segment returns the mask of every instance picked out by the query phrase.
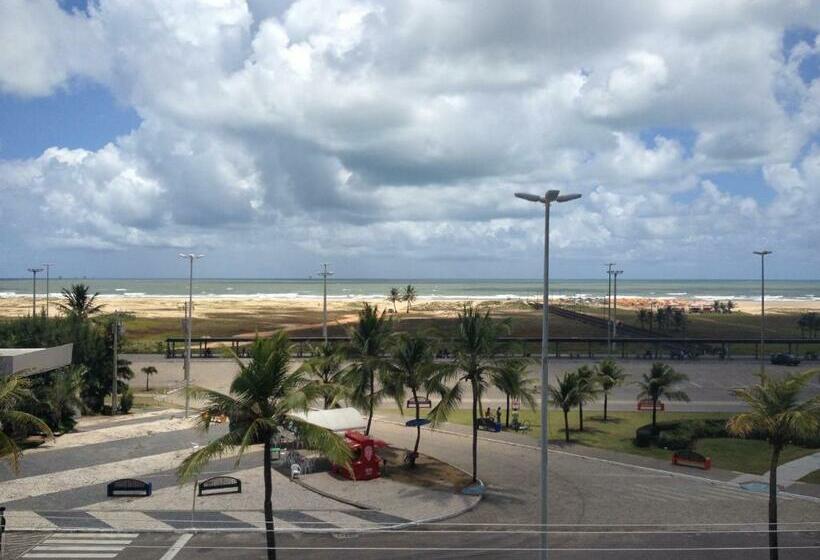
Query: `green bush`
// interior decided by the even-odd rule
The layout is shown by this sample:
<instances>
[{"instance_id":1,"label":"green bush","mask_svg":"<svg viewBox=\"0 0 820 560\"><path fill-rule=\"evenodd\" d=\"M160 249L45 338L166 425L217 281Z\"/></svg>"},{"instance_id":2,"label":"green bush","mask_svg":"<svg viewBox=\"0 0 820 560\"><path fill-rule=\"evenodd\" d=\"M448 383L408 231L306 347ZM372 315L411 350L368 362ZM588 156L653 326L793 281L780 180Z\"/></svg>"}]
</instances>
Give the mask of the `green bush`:
<instances>
[{"instance_id":1,"label":"green bush","mask_svg":"<svg viewBox=\"0 0 820 560\"><path fill-rule=\"evenodd\" d=\"M124 414L128 414L133 406L134 398L133 392L130 388L126 388L122 395L120 396L119 405L120 412Z\"/></svg>"}]
</instances>

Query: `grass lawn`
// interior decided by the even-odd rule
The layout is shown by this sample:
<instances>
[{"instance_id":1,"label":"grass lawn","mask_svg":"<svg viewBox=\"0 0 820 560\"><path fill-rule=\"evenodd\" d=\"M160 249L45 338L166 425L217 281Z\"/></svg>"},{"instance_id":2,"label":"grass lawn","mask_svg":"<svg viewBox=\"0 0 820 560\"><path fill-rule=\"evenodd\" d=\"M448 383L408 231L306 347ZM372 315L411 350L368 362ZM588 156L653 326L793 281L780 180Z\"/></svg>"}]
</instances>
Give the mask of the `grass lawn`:
<instances>
[{"instance_id":1,"label":"grass lawn","mask_svg":"<svg viewBox=\"0 0 820 560\"><path fill-rule=\"evenodd\" d=\"M816 470L799 480L802 482L817 484L820 484L820 470Z\"/></svg>"},{"instance_id":2,"label":"grass lawn","mask_svg":"<svg viewBox=\"0 0 820 560\"><path fill-rule=\"evenodd\" d=\"M635 430L651 421L650 412L609 412L607 422L602 422L602 411L584 412L584 432L578 432L578 410L572 410L569 416L570 438L573 443L637 455L662 459L671 459L671 451L654 447L638 448L633 443ZM756 474L762 474L768 470L769 450L766 442L761 441L724 438L698 440L695 446L696 451L712 458L713 465L718 468ZM658 414L658 422L691 419L729 419L730 413L668 412ZM563 413L558 410L549 410L550 439L564 441ZM818 450L790 446L784 450L781 456L781 464L814 452ZM521 420L529 423L533 428L530 434L537 437L540 424L537 411L522 411ZM459 409L451 415L450 422L471 425L471 410Z\"/></svg>"}]
</instances>

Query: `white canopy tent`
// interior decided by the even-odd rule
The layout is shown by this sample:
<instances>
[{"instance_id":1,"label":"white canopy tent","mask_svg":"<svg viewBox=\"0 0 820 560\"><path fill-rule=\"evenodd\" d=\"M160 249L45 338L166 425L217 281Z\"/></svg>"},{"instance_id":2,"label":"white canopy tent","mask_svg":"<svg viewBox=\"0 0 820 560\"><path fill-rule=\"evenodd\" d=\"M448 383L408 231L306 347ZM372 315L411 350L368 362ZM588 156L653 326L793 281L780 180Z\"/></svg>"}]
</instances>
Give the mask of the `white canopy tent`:
<instances>
[{"instance_id":1,"label":"white canopy tent","mask_svg":"<svg viewBox=\"0 0 820 560\"><path fill-rule=\"evenodd\" d=\"M299 418L309 423L329 430L335 432L344 432L348 430L358 430L366 428L366 423L361 414L357 409L350 407L345 408L327 409L328 410L318 409L310 410L306 413L293 413L292 416Z\"/></svg>"}]
</instances>

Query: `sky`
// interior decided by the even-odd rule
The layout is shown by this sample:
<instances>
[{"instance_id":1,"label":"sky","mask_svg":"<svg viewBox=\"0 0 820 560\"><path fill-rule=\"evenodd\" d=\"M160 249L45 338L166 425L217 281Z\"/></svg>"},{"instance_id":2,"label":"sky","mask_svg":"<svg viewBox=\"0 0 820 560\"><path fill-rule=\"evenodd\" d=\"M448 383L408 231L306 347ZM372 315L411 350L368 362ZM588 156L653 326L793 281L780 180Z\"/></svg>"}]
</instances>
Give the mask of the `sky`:
<instances>
[{"instance_id":1,"label":"sky","mask_svg":"<svg viewBox=\"0 0 820 560\"><path fill-rule=\"evenodd\" d=\"M212 277L306 277L328 261L342 278L535 278L541 275L544 226L543 207L514 198L514 192L579 192L582 199L551 207L551 274L560 278L593 278L603 275L604 262L615 262L631 278L748 278L760 273L754 249L774 250L767 264L772 278L820 279L820 8L810 0L725 0L718 11L713 0L668 1L320 0L0 0L0 241L0 277L23 277L27 267L51 261L54 275L101 277L180 277L187 272L178 252L203 252L197 274Z\"/></svg>"}]
</instances>

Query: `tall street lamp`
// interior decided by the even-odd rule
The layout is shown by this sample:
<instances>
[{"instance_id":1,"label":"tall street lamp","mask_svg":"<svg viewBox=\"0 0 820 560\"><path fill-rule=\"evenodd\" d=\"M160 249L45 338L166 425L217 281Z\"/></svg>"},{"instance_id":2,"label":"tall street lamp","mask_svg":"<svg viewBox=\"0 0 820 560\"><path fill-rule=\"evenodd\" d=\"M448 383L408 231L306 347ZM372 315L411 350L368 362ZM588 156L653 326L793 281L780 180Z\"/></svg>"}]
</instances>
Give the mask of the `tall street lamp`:
<instances>
[{"instance_id":1,"label":"tall street lamp","mask_svg":"<svg viewBox=\"0 0 820 560\"><path fill-rule=\"evenodd\" d=\"M760 371L762 375L765 371L765 340L764 336L765 320L765 257L773 252L765 249L758 251L754 251L753 254L759 255L761 259L761 310L760 333Z\"/></svg>"},{"instance_id":2,"label":"tall street lamp","mask_svg":"<svg viewBox=\"0 0 820 560\"><path fill-rule=\"evenodd\" d=\"M46 302L45 315L48 320L49 315L50 299L50 266L53 266L53 263L45 263L41 266L45 267L46 275Z\"/></svg>"},{"instance_id":3,"label":"tall street lamp","mask_svg":"<svg viewBox=\"0 0 820 560\"><path fill-rule=\"evenodd\" d=\"M323 320L322 335L324 340L324 344L327 345L328 341L327 326L327 278L335 273L328 271L328 263L322 263L322 270L317 274L323 277Z\"/></svg>"},{"instance_id":4,"label":"tall street lamp","mask_svg":"<svg viewBox=\"0 0 820 560\"><path fill-rule=\"evenodd\" d=\"M546 560L548 543L547 539L548 521L547 511L548 487L548 418L547 414L548 374L549 302L549 239L550 207L553 202L563 203L580 198L581 194L574 194L560 195L560 190L549 190L542 196L526 193L515 193L516 197L532 202L543 203L545 208L544 261L543 268L543 307L541 353L541 385L540 420L541 424L540 443L541 462L540 469L540 486L541 558Z\"/></svg>"},{"instance_id":5,"label":"tall street lamp","mask_svg":"<svg viewBox=\"0 0 820 560\"><path fill-rule=\"evenodd\" d=\"M202 258L205 255L192 254L194 253L186 254L180 253L178 257L189 260L189 294L188 303L186 309L185 325L186 343L184 362L185 400L185 418L189 417L190 393L190 371L191 349L192 315L192 290L193 264L194 260Z\"/></svg>"},{"instance_id":6,"label":"tall street lamp","mask_svg":"<svg viewBox=\"0 0 820 560\"><path fill-rule=\"evenodd\" d=\"M43 268L28 268L27 270L33 274L32 295L32 319L36 318L36 277L37 273L43 271Z\"/></svg>"}]
</instances>

